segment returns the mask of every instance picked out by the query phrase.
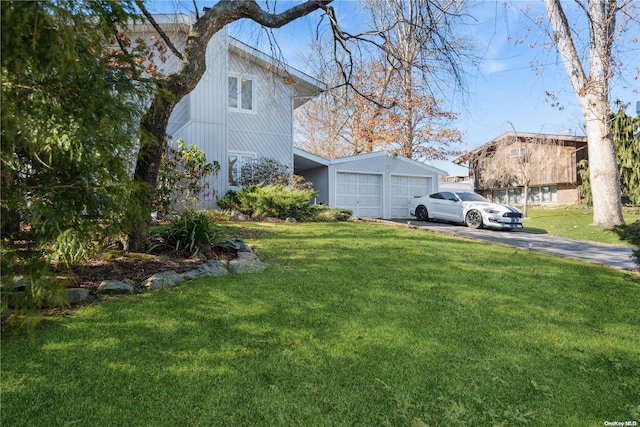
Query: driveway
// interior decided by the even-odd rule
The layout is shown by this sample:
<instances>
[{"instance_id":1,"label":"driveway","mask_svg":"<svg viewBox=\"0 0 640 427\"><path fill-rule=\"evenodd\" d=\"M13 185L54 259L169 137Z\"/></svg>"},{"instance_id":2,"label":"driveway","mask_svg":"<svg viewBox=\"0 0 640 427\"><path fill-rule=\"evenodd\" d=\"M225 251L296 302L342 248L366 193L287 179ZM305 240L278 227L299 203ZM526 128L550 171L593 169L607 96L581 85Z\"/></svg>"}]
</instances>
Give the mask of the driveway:
<instances>
[{"instance_id":1,"label":"driveway","mask_svg":"<svg viewBox=\"0 0 640 427\"><path fill-rule=\"evenodd\" d=\"M632 256L632 248L628 246L603 244L580 241L531 232L526 229L509 231L500 231L480 229L476 230L464 226L435 222L427 222L404 219L398 219L389 221L414 228L427 230L516 247L558 256L566 257L589 262L637 272L639 268Z\"/></svg>"}]
</instances>

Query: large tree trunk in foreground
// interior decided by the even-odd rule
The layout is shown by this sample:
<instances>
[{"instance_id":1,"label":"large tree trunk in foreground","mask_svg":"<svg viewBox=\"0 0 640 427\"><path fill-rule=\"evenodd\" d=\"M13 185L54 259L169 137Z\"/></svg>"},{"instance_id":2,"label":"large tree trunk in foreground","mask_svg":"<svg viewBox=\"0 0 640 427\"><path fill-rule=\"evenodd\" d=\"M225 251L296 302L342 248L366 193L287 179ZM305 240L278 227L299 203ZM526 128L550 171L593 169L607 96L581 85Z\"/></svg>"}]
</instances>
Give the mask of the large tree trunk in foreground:
<instances>
[{"instance_id":1,"label":"large tree trunk in foreground","mask_svg":"<svg viewBox=\"0 0 640 427\"><path fill-rule=\"evenodd\" d=\"M589 34L590 38L589 49L589 75L587 76L572 37L571 29L560 0L544 0L553 32L553 38L579 102L585 121L588 143L589 165L593 204L593 224L608 227L623 224L620 181L612 134L609 101L609 86L611 53L615 30L615 16L618 11L616 0L590 0L587 16L590 23Z\"/></svg>"},{"instance_id":2,"label":"large tree trunk in foreground","mask_svg":"<svg viewBox=\"0 0 640 427\"><path fill-rule=\"evenodd\" d=\"M146 239L152 205L153 192L156 186L158 172L164 148L164 142L168 120L176 104L196 87L206 69L206 48L212 37L227 24L243 18L248 18L266 27L277 28L319 9L325 8L333 0L315 1L307 1L296 5L279 14L273 14L263 11L254 0L219 1L193 24L183 53L171 48L183 62L177 71L158 83L158 88L149 109L141 121L142 139L135 170L134 179L137 185L126 217L132 226L125 242L126 250L139 253L146 249ZM153 19L147 12L142 0L135 1L148 19Z\"/></svg>"}]
</instances>

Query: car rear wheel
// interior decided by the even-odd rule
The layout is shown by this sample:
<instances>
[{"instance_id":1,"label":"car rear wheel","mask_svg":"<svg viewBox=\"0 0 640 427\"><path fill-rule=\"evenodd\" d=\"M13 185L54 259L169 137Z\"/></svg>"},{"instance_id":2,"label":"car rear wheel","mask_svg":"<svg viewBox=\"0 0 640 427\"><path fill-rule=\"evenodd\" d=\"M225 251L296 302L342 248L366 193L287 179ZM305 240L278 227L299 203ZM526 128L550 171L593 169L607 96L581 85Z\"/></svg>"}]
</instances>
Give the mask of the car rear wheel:
<instances>
[{"instance_id":1,"label":"car rear wheel","mask_svg":"<svg viewBox=\"0 0 640 427\"><path fill-rule=\"evenodd\" d=\"M465 221L466 225L470 228L477 229L481 227L482 225L482 215L479 211L474 209L475 210L471 210L466 214Z\"/></svg>"},{"instance_id":2,"label":"car rear wheel","mask_svg":"<svg viewBox=\"0 0 640 427\"><path fill-rule=\"evenodd\" d=\"M416 209L416 216L417 220L422 221L429 221L428 212L425 206L419 205Z\"/></svg>"}]
</instances>

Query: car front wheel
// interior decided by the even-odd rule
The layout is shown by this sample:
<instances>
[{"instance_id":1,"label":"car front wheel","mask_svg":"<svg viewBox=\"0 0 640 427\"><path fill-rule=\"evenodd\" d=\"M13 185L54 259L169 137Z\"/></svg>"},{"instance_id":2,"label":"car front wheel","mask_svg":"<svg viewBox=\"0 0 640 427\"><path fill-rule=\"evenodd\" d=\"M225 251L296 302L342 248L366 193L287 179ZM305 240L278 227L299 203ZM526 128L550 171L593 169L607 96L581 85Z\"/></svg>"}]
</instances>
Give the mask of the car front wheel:
<instances>
[{"instance_id":1,"label":"car front wheel","mask_svg":"<svg viewBox=\"0 0 640 427\"><path fill-rule=\"evenodd\" d=\"M428 213L426 207L425 207L421 205L416 208L416 216L417 220L422 221L427 221L429 220Z\"/></svg>"},{"instance_id":2,"label":"car front wheel","mask_svg":"<svg viewBox=\"0 0 640 427\"><path fill-rule=\"evenodd\" d=\"M479 211L475 210L471 210L466 214L465 221L466 225L470 228L477 229L481 227L482 225L482 215Z\"/></svg>"}]
</instances>

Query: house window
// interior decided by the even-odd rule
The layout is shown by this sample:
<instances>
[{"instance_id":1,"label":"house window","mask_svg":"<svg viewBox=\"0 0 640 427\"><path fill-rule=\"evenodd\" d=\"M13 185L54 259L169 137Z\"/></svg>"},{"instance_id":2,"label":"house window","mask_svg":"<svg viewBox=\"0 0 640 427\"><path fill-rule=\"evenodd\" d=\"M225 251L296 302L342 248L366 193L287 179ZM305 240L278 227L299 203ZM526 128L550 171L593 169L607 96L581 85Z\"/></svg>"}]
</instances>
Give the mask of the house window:
<instances>
[{"instance_id":1,"label":"house window","mask_svg":"<svg viewBox=\"0 0 640 427\"><path fill-rule=\"evenodd\" d=\"M254 87L252 78L233 76L228 76L228 105L230 109L242 111L254 111Z\"/></svg>"},{"instance_id":2,"label":"house window","mask_svg":"<svg viewBox=\"0 0 640 427\"><path fill-rule=\"evenodd\" d=\"M557 203L557 186L553 186L530 187L528 199L529 203L537 204L552 203Z\"/></svg>"},{"instance_id":3,"label":"house window","mask_svg":"<svg viewBox=\"0 0 640 427\"><path fill-rule=\"evenodd\" d=\"M518 147L510 149L510 156L513 157L519 157L523 156L526 152L526 147Z\"/></svg>"},{"instance_id":4,"label":"house window","mask_svg":"<svg viewBox=\"0 0 640 427\"><path fill-rule=\"evenodd\" d=\"M250 154L229 154L228 159L228 183L230 187L236 187L240 186L240 179L243 166L249 164L254 160L254 156Z\"/></svg>"},{"instance_id":5,"label":"house window","mask_svg":"<svg viewBox=\"0 0 640 427\"><path fill-rule=\"evenodd\" d=\"M503 190L494 190L493 193L493 199L495 203L503 204L507 204L507 190L501 189Z\"/></svg>"},{"instance_id":6,"label":"house window","mask_svg":"<svg viewBox=\"0 0 640 427\"><path fill-rule=\"evenodd\" d=\"M527 199L529 204L534 204L557 203L557 186L553 185L551 186L534 186L528 188L528 195ZM524 199L523 188L516 188L514 189L497 189L493 191L493 199L496 203L505 204L522 204Z\"/></svg>"}]
</instances>

